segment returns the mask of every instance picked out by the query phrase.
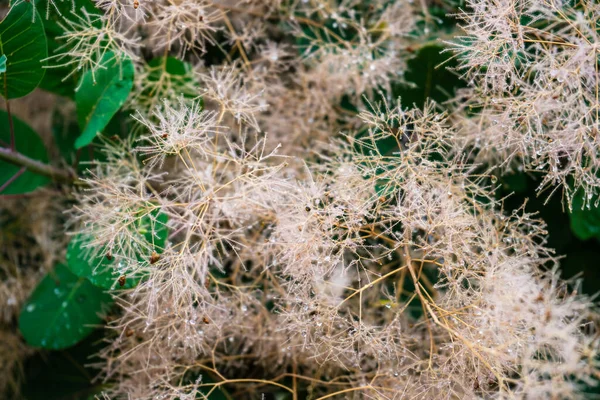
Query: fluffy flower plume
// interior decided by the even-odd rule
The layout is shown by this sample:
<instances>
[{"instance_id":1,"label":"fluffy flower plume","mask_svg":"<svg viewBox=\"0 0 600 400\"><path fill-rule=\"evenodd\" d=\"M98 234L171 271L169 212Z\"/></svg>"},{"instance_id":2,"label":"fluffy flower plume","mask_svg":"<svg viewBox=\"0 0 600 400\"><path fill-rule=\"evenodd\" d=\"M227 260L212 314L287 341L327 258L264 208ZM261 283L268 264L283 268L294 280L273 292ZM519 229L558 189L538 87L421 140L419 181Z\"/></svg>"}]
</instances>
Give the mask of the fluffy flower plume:
<instances>
[{"instance_id":1,"label":"fluffy flower plume","mask_svg":"<svg viewBox=\"0 0 600 400\"><path fill-rule=\"evenodd\" d=\"M581 190L585 195L584 205L597 194L600 186L598 152L599 107L598 48L600 40L596 24L600 14L600 9L595 1L584 1L576 7L562 1L522 1L482 2L471 1L469 11L462 14L465 34L456 46L465 76L470 79L472 87L459 96L459 114L477 114L476 118L458 117L462 139L468 148L475 148L474 156L476 160L489 162L503 170L517 169L531 171L543 171L545 175L539 190L562 190L570 207L576 193Z\"/></svg>"},{"instance_id":2,"label":"fluffy flower plume","mask_svg":"<svg viewBox=\"0 0 600 400\"><path fill-rule=\"evenodd\" d=\"M584 399L583 385L594 386L599 378L597 312L593 300L580 292L579 282L560 279L559 258L549 246L546 224L524 204L512 212L496 190L497 175L515 170L541 174L540 194L563 193L568 205L580 194L588 207L600 192L598 149L598 25L600 7L591 0L577 2L546 0L470 0L460 15L465 36L453 37L451 48L466 86L444 105L428 100L419 108L396 94L399 87L408 88L408 62L430 38L430 29L444 29L435 7L443 3L426 1L289 0L99 0L94 13L79 9L61 17L60 48L48 57L49 67L69 67L73 75L104 70L108 53L116 64L130 59L136 72L123 117L127 137L109 124L90 147L101 149L68 195L69 212L53 212L52 229L65 223L68 238L80 238L81 260L92 262L96 273L114 258L117 272L109 292L116 302L106 326L105 344L95 362L106 399L198 399L225 389L231 398L257 399L275 389L293 398L404 399ZM16 249L32 246L29 259L20 251L2 251L0 301L5 303L0 319L8 325L40 275L65 257L63 238L27 221L28 233ZM0 357L16 371L26 350L13 333L0 326ZM53 209L47 198L27 212L0 214L0 222L26 219ZM18 386L21 375L0 376L0 389ZM424 100L436 84L427 75ZM130 277L140 278L135 285L120 284ZM41 262L41 269L20 268Z\"/></svg>"}]
</instances>

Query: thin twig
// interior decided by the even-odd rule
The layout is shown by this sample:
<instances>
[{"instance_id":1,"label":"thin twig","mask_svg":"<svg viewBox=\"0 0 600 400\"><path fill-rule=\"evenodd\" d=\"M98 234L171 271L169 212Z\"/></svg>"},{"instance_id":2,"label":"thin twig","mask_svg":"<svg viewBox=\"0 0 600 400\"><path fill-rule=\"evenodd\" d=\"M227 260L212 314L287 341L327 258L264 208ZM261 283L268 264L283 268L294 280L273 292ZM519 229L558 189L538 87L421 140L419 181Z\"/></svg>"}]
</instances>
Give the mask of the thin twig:
<instances>
[{"instance_id":1,"label":"thin twig","mask_svg":"<svg viewBox=\"0 0 600 400\"><path fill-rule=\"evenodd\" d=\"M0 147L0 160L5 161L17 166L26 168L28 170L34 173L48 177L58 182L64 183L75 184L81 182L73 171L60 169L28 157L20 153L7 148Z\"/></svg>"}]
</instances>

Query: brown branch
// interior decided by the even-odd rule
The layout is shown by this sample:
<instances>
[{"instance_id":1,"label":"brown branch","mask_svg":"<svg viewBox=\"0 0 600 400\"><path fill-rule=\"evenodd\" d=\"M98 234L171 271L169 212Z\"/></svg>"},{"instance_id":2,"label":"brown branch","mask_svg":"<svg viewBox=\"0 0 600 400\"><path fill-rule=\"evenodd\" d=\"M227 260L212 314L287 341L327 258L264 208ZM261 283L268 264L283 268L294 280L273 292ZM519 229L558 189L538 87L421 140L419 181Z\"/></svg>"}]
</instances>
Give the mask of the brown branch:
<instances>
[{"instance_id":1,"label":"brown branch","mask_svg":"<svg viewBox=\"0 0 600 400\"><path fill-rule=\"evenodd\" d=\"M25 168L34 173L48 177L57 182L72 184L76 184L81 182L73 170L68 170L60 169L28 157L16 151L14 151L8 148L4 148L0 147L0 160L5 161L14 165Z\"/></svg>"}]
</instances>

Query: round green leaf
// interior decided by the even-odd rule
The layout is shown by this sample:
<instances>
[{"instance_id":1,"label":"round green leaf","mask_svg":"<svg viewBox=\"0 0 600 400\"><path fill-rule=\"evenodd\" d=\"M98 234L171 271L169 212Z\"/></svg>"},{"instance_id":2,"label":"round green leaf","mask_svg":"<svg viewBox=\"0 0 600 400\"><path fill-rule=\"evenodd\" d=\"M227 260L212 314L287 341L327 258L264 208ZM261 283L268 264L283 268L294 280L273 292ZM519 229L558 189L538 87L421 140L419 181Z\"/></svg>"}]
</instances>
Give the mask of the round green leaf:
<instances>
[{"instance_id":1,"label":"round green leaf","mask_svg":"<svg viewBox=\"0 0 600 400\"><path fill-rule=\"evenodd\" d=\"M87 71L82 78L82 82L75 95L79 125L82 133L75 142L75 147L79 149L91 143L96 136L104 129L112 118L126 101L133 86L134 67L130 59L119 60L113 52L107 52L100 63L106 68L98 69L93 75L92 71Z\"/></svg>"},{"instance_id":2,"label":"round green leaf","mask_svg":"<svg viewBox=\"0 0 600 400\"><path fill-rule=\"evenodd\" d=\"M47 42L41 17L34 9L33 1L17 0L12 6L6 18L0 23L0 53L7 56L6 71L3 77L3 90L1 94L9 99L25 96L36 88L44 76L43 60L47 58Z\"/></svg>"},{"instance_id":3,"label":"round green leaf","mask_svg":"<svg viewBox=\"0 0 600 400\"><path fill-rule=\"evenodd\" d=\"M88 279L94 285L104 289L128 289L136 286L145 273L131 274L124 271L131 271L124 260L117 255L111 255L107 249L102 249L97 257L89 257L90 250L89 246L90 238L80 234L73 237L68 246L66 258L69 269L77 276ZM145 216L141 219L137 229L152 246L153 250L158 254L163 252L168 233L166 224L168 219L167 215L156 211L150 212L151 216ZM138 262L148 264L151 254L138 254Z\"/></svg>"},{"instance_id":4,"label":"round green leaf","mask_svg":"<svg viewBox=\"0 0 600 400\"><path fill-rule=\"evenodd\" d=\"M33 159L43 162L48 162L48 157L46 149L40 137L26 124L13 116L13 120L15 135L15 147L17 151ZM47 184L50 180L46 177L35 174L29 171L26 171L21 174L3 190L1 194L18 194L30 192L43 185ZM10 142L10 131L8 115L5 111L0 111L0 146L8 148ZM0 160L0 186L16 175L19 171L20 167Z\"/></svg>"},{"instance_id":5,"label":"round green leaf","mask_svg":"<svg viewBox=\"0 0 600 400\"><path fill-rule=\"evenodd\" d=\"M43 278L21 310L19 321L20 330L27 343L33 346L51 349L61 349L69 347L77 343L91 333L94 329L93 325L101 323L102 319L101 314L112 301L111 297L85 279L79 278L70 272L68 268L61 264L57 264L54 270Z\"/></svg>"},{"instance_id":6,"label":"round green leaf","mask_svg":"<svg viewBox=\"0 0 600 400\"><path fill-rule=\"evenodd\" d=\"M67 248L67 265L72 272L79 277L88 279L95 286L105 289L121 288L128 289L136 286L142 276L128 274L125 277L125 281L122 287L119 281L120 277L124 276L122 271L127 267L117 256L113 257L104 249L99 252L100 256L92 257L88 256L90 250L88 246L90 238L83 235L78 235L72 238Z\"/></svg>"}]
</instances>

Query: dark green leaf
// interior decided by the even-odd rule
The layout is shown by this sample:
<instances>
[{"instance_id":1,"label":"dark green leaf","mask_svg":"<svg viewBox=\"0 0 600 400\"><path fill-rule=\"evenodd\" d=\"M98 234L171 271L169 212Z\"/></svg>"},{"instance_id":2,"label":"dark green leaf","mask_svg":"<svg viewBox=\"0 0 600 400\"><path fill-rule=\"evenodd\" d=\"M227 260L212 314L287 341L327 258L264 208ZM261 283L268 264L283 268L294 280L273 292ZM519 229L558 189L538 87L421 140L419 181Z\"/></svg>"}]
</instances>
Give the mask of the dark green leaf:
<instances>
[{"instance_id":1,"label":"dark green leaf","mask_svg":"<svg viewBox=\"0 0 600 400\"><path fill-rule=\"evenodd\" d=\"M82 14L82 7L87 12L91 14L99 12L91 0L54 0L54 4L51 8L47 19L44 20L44 26L48 44L48 55L51 57L60 53L66 53L73 48L74 43L67 43L65 39L58 38L64 34L64 28L59 25L64 24L66 20L77 20L78 16ZM75 94L75 89L80 78L80 74L69 65L58 66L53 64L63 64L69 60L65 58L59 62L49 61L44 77L40 83L40 88L62 96L74 98ZM46 6L45 2L40 2L39 6Z\"/></svg>"},{"instance_id":2,"label":"dark green leaf","mask_svg":"<svg viewBox=\"0 0 600 400\"><path fill-rule=\"evenodd\" d=\"M405 75L405 80L411 84L411 86L397 84L393 86L392 94L394 99L400 97L403 106L410 107L414 104L418 107L423 107L427 99L432 99L438 103L442 103L453 96L457 88L463 87L467 84L450 69L456 67L456 62L451 57L451 53L440 53L445 47L438 45L430 45L422 48L418 51L415 57L408 61L408 69Z\"/></svg>"},{"instance_id":3,"label":"dark green leaf","mask_svg":"<svg viewBox=\"0 0 600 400\"><path fill-rule=\"evenodd\" d=\"M168 56L167 58L163 57L155 58L149 61L147 65L151 68L151 72L149 75L149 79L155 81L159 79L163 71L171 75L185 76L191 71L191 67L189 64L182 61L174 57Z\"/></svg>"},{"instance_id":4,"label":"dark green leaf","mask_svg":"<svg viewBox=\"0 0 600 400\"><path fill-rule=\"evenodd\" d=\"M6 71L3 77L4 82L2 95L9 99L25 96L36 88L44 76L44 60L47 56L47 42L41 17L34 9L33 1L17 0L13 5L5 19L0 24L0 53L7 56Z\"/></svg>"},{"instance_id":5,"label":"dark green leaf","mask_svg":"<svg viewBox=\"0 0 600 400\"><path fill-rule=\"evenodd\" d=\"M112 301L111 297L100 289L93 286L88 280L78 277L71 273L67 267L61 264L57 264L54 270L41 281L21 310L19 321L20 330L27 343L33 346L51 349L61 349L74 345L91 333L94 329L93 325L101 323L102 319L101 314Z\"/></svg>"},{"instance_id":6,"label":"dark green leaf","mask_svg":"<svg viewBox=\"0 0 600 400\"><path fill-rule=\"evenodd\" d=\"M582 208L584 201L584 193L580 190L575 196L573 200L572 211L570 214L570 221L571 229L578 238L582 240L587 240L594 237L600 240L600 208L593 205L596 199L594 198L589 199L588 203L591 204L589 208L587 206Z\"/></svg>"},{"instance_id":7,"label":"dark green leaf","mask_svg":"<svg viewBox=\"0 0 600 400\"><path fill-rule=\"evenodd\" d=\"M26 359L23 366L24 378L21 390L23 396L18 398L29 400L81 400L85 399L98 400L91 394L99 394L106 385L94 379L99 373L97 364L102 361L97 355L106 345L104 338L104 333L102 329L97 329L76 345L64 350L47 352L40 352Z\"/></svg>"},{"instance_id":8,"label":"dark green leaf","mask_svg":"<svg viewBox=\"0 0 600 400\"><path fill-rule=\"evenodd\" d=\"M33 159L43 162L47 162L48 158L46 148L37 133L31 129L28 125L13 116L13 120L15 135L15 147L17 151ZM50 180L46 177L35 174L29 171L26 171L21 174L2 191L2 194L18 194L30 192L43 185L47 184ZM10 143L10 131L8 115L5 111L0 111L0 146L4 147L8 147ZM0 186L9 180L19 172L20 167L0 160Z\"/></svg>"},{"instance_id":9,"label":"dark green leaf","mask_svg":"<svg viewBox=\"0 0 600 400\"><path fill-rule=\"evenodd\" d=\"M141 96L150 98L155 97L158 93L163 94L167 89L173 93L189 98L196 97L197 93L194 89L194 80L191 72L193 67L188 63L170 56L168 57L162 57L153 59L148 62L148 75L142 91Z\"/></svg>"},{"instance_id":10,"label":"dark green leaf","mask_svg":"<svg viewBox=\"0 0 600 400\"><path fill-rule=\"evenodd\" d=\"M0 58L0 74L5 73L6 71L6 62L7 60L6 55L3 54Z\"/></svg>"},{"instance_id":11,"label":"dark green leaf","mask_svg":"<svg viewBox=\"0 0 600 400\"><path fill-rule=\"evenodd\" d=\"M91 143L98 133L102 131L124 103L129 95L133 84L134 68L131 60L125 59L121 62L109 51L103 58L102 63L106 68L97 70L94 75L90 70L83 76L81 85L77 91L75 97L77 108L78 120L82 133L75 142L75 148L81 148Z\"/></svg>"},{"instance_id":12,"label":"dark green leaf","mask_svg":"<svg viewBox=\"0 0 600 400\"><path fill-rule=\"evenodd\" d=\"M90 168L90 162L94 160L101 160L105 159L104 154L100 151L100 147L93 143L81 149L75 149L75 141L80 133L79 127L77 121L73 118L66 117L55 111L53 118L52 131L55 143L65 161L70 165L77 168L78 172L83 173L86 169Z\"/></svg>"},{"instance_id":13,"label":"dark green leaf","mask_svg":"<svg viewBox=\"0 0 600 400\"><path fill-rule=\"evenodd\" d=\"M511 173L501 177L502 187L507 193L515 192L516 193L524 193L527 189L527 176L523 173Z\"/></svg>"},{"instance_id":14,"label":"dark green leaf","mask_svg":"<svg viewBox=\"0 0 600 400\"><path fill-rule=\"evenodd\" d=\"M90 250L88 244L91 238L81 235L77 235L71 241L67 249L67 264L71 271L78 276L89 279L92 284L105 289L122 288L131 288L136 286L144 274L129 274L125 276L122 271L127 267L118 255L112 255L105 249L100 250L97 257L89 257ZM167 215L155 210L150 215L142 217L137 228L138 232L142 234L158 255L163 252L168 232L166 224L168 219ZM138 262L148 264L151 254L138 254ZM118 282L121 275L126 277L123 286Z\"/></svg>"}]
</instances>

